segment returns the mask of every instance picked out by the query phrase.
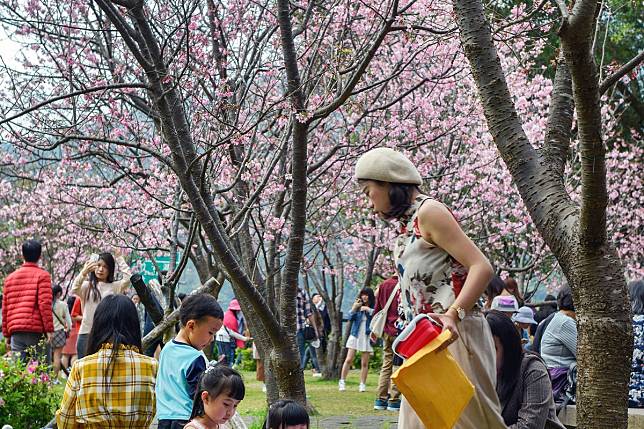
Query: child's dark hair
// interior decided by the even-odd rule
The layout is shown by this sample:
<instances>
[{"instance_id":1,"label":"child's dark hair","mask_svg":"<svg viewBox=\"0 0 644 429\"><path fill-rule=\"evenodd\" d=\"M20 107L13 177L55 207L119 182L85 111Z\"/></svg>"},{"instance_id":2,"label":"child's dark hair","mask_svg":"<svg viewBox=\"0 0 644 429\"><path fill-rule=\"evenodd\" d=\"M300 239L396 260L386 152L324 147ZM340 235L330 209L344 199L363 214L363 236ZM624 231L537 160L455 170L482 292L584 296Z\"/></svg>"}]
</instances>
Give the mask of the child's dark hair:
<instances>
[{"instance_id":1,"label":"child's dark hair","mask_svg":"<svg viewBox=\"0 0 644 429\"><path fill-rule=\"evenodd\" d=\"M89 286L84 292L83 300L87 301L91 299L91 300L95 302L100 302L102 298L100 291L98 288L98 280L94 272L89 273ZM99 260L104 262L108 269L109 273L105 282L110 283L114 282L115 266L115 262L114 258L112 254L108 252L103 253L99 254Z\"/></svg>"},{"instance_id":2,"label":"child's dark hair","mask_svg":"<svg viewBox=\"0 0 644 429\"><path fill-rule=\"evenodd\" d=\"M217 301L212 295L205 293L199 293L201 294L188 295L183 301L180 308L180 317L181 325L185 327L189 320L194 320L199 321L208 316L223 320L224 316L223 311Z\"/></svg>"},{"instance_id":3,"label":"child's dark hair","mask_svg":"<svg viewBox=\"0 0 644 429\"><path fill-rule=\"evenodd\" d=\"M62 297L63 292L62 287L58 285L54 285L53 287L52 285L52 296L55 300L55 298L59 293Z\"/></svg>"},{"instance_id":4,"label":"child's dark hair","mask_svg":"<svg viewBox=\"0 0 644 429\"><path fill-rule=\"evenodd\" d=\"M262 427L264 429L283 429L290 425L297 425L306 424L307 428L309 427L310 421L308 413L303 405L293 400L288 399L284 400L278 400L270 406L267 417Z\"/></svg>"},{"instance_id":5,"label":"child's dark hair","mask_svg":"<svg viewBox=\"0 0 644 429\"><path fill-rule=\"evenodd\" d=\"M214 364L216 365L209 365L200 377L194 397L192 413L190 419L191 420L197 417L203 416L205 413L203 401L201 395L203 391L207 391L210 398L213 399L221 395L226 395L236 400L241 401L245 395L245 386L240 374L236 370L224 365Z\"/></svg>"}]
</instances>

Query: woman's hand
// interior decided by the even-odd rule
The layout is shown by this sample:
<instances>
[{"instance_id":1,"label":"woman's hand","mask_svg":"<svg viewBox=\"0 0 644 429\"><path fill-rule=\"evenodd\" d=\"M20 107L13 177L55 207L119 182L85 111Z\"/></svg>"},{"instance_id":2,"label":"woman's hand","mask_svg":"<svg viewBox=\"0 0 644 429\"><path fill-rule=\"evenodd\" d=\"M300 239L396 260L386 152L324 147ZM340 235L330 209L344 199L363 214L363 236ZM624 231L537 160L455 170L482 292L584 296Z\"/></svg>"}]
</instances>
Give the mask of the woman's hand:
<instances>
[{"instance_id":1,"label":"woman's hand","mask_svg":"<svg viewBox=\"0 0 644 429\"><path fill-rule=\"evenodd\" d=\"M98 262L94 262L90 260L86 262L81 271L82 276L87 276L89 273L94 272L97 266L98 266Z\"/></svg>"},{"instance_id":2,"label":"woman's hand","mask_svg":"<svg viewBox=\"0 0 644 429\"><path fill-rule=\"evenodd\" d=\"M363 305L363 306L360 307L360 311L369 311L372 309L368 306Z\"/></svg>"},{"instance_id":3,"label":"woman's hand","mask_svg":"<svg viewBox=\"0 0 644 429\"><path fill-rule=\"evenodd\" d=\"M451 335L449 339L442 344L437 350L440 351L445 349L459 338L457 323L458 317L453 309L449 309L445 314L430 313L428 316L442 324L442 331L449 331Z\"/></svg>"}]
</instances>

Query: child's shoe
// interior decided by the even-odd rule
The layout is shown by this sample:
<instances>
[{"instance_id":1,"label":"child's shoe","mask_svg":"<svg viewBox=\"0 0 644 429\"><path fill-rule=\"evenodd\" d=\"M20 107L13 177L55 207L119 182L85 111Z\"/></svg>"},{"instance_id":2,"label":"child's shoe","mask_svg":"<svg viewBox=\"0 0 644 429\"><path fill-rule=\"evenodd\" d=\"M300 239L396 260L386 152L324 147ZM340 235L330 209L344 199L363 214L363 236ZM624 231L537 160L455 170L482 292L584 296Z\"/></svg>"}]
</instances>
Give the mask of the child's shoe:
<instances>
[{"instance_id":1,"label":"child's shoe","mask_svg":"<svg viewBox=\"0 0 644 429\"><path fill-rule=\"evenodd\" d=\"M340 392L341 391L345 391L346 389L345 380L341 379L340 378L338 386Z\"/></svg>"},{"instance_id":2,"label":"child's shoe","mask_svg":"<svg viewBox=\"0 0 644 429\"><path fill-rule=\"evenodd\" d=\"M359 388L359 392L366 392L367 388L366 390L366 384L364 383L360 383Z\"/></svg>"}]
</instances>

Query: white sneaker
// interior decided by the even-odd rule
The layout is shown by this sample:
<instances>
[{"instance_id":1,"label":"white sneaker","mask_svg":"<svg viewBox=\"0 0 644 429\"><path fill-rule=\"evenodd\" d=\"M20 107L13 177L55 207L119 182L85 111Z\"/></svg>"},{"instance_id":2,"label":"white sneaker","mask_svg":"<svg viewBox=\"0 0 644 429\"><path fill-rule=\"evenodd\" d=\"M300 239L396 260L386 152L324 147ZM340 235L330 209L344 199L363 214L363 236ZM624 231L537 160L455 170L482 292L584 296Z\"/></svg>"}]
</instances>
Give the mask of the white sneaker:
<instances>
[{"instance_id":1,"label":"white sneaker","mask_svg":"<svg viewBox=\"0 0 644 429\"><path fill-rule=\"evenodd\" d=\"M339 382L338 387L339 385L339 391L346 391L345 380L340 379Z\"/></svg>"},{"instance_id":2,"label":"white sneaker","mask_svg":"<svg viewBox=\"0 0 644 429\"><path fill-rule=\"evenodd\" d=\"M362 383L360 383L359 388L359 392L366 392L367 388L366 390L366 384Z\"/></svg>"},{"instance_id":3,"label":"white sneaker","mask_svg":"<svg viewBox=\"0 0 644 429\"><path fill-rule=\"evenodd\" d=\"M262 392L265 393L267 392L267 389L265 384L263 382L262 385Z\"/></svg>"}]
</instances>

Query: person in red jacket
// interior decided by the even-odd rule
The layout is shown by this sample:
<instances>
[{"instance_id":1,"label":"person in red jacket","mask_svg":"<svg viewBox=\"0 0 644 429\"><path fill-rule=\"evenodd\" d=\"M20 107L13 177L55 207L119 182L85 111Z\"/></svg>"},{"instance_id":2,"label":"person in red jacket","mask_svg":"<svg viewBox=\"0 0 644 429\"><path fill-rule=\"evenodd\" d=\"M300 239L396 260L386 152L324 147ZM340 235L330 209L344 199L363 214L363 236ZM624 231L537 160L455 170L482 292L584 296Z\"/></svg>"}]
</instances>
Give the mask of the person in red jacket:
<instances>
[{"instance_id":1,"label":"person in red jacket","mask_svg":"<svg viewBox=\"0 0 644 429\"><path fill-rule=\"evenodd\" d=\"M380 410L399 411L400 405L400 393L396 386L390 378L395 371L396 367L400 365L396 360L392 347L395 340L398 335L398 330L395 325L398 318L398 308L400 300L400 291L397 287L398 281L398 276L393 276L379 285L377 293L374 314L384 308L392 293L396 293L388 309L383 335L383 357L378 386L378 396L375 401L373 409ZM376 340L374 335L371 340Z\"/></svg>"},{"instance_id":2,"label":"person in red jacket","mask_svg":"<svg viewBox=\"0 0 644 429\"><path fill-rule=\"evenodd\" d=\"M19 352L22 360L27 360L29 349L36 346L35 350L38 355L44 354L47 350L37 347L45 337L50 341L54 330L52 308L52 291L50 274L38 265L42 249L40 242L33 240L29 240L22 244L22 252L25 263L5 279L2 303L2 331L8 346L14 352Z\"/></svg>"}]
</instances>

